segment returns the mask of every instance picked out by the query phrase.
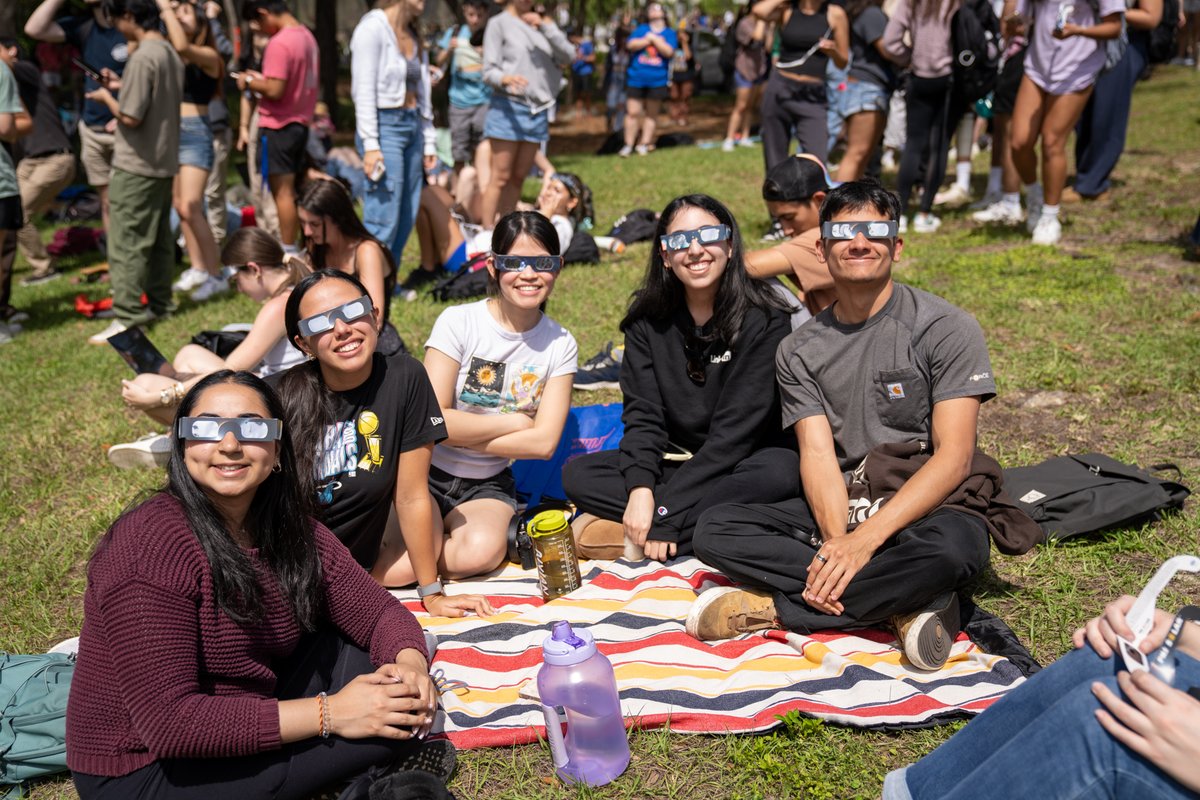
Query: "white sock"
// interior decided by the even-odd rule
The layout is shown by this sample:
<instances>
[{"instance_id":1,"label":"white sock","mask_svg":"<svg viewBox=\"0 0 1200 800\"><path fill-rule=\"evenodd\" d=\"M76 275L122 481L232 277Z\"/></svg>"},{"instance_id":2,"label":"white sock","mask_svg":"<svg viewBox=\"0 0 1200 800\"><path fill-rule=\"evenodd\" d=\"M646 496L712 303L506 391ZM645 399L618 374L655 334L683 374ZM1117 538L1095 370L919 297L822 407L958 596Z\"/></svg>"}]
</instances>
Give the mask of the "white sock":
<instances>
[{"instance_id":1,"label":"white sock","mask_svg":"<svg viewBox=\"0 0 1200 800\"><path fill-rule=\"evenodd\" d=\"M971 166L971 161L958 161L956 164L956 184L965 191L969 192L970 188Z\"/></svg>"},{"instance_id":2,"label":"white sock","mask_svg":"<svg viewBox=\"0 0 1200 800\"><path fill-rule=\"evenodd\" d=\"M986 193L988 195L993 195L1001 193L1002 175L1002 167L990 167L989 176Z\"/></svg>"},{"instance_id":3,"label":"white sock","mask_svg":"<svg viewBox=\"0 0 1200 800\"><path fill-rule=\"evenodd\" d=\"M1060 206L1058 205L1044 205L1042 209L1042 218L1050 218L1057 219L1059 214Z\"/></svg>"},{"instance_id":4,"label":"white sock","mask_svg":"<svg viewBox=\"0 0 1200 800\"><path fill-rule=\"evenodd\" d=\"M1001 202L1010 207L1020 208L1020 192L1003 193Z\"/></svg>"}]
</instances>

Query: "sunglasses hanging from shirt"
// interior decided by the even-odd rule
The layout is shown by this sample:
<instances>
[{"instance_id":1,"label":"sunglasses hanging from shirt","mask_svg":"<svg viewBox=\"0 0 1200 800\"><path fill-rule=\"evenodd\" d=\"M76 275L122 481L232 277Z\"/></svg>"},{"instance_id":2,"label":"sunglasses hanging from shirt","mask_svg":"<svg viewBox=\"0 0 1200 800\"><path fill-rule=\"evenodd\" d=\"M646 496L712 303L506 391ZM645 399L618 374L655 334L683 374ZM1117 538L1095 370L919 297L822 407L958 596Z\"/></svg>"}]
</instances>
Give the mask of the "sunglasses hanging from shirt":
<instances>
[{"instance_id":1,"label":"sunglasses hanging from shirt","mask_svg":"<svg viewBox=\"0 0 1200 800\"><path fill-rule=\"evenodd\" d=\"M231 431L239 442L262 442L278 440L282 433L282 422L275 418L248 418L194 417L184 417L178 420L177 430L180 437L190 441L220 441Z\"/></svg>"},{"instance_id":2,"label":"sunglasses hanging from shirt","mask_svg":"<svg viewBox=\"0 0 1200 800\"><path fill-rule=\"evenodd\" d=\"M364 295L356 299L322 313L299 320L298 327L301 335L306 337L316 335L333 329L335 322L339 320L349 323L369 315L373 309L373 305L369 296Z\"/></svg>"},{"instance_id":3,"label":"sunglasses hanging from shirt","mask_svg":"<svg viewBox=\"0 0 1200 800\"><path fill-rule=\"evenodd\" d=\"M725 225L704 226L698 229L678 231L660 237L660 244L669 251L680 251L688 249L693 241L698 241L703 245L712 244L730 239L731 231L729 227Z\"/></svg>"},{"instance_id":4,"label":"sunglasses hanging from shirt","mask_svg":"<svg viewBox=\"0 0 1200 800\"><path fill-rule=\"evenodd\" d=\"M898 233L898 223L892 219L885 221L849 222L826 222L822 224L822 238L833 240L852 240L860 233L869 239L894 239Z\"/></svg>"},{"instance_id":5,"label":"sunglasses hanging from shirt","mask_svg":"<svg viewBox=\"0 0 1200 800\"><path fill-rule=\"evenodd\" d=\"M521 273L527 268L531 268L536 272L550 273L559 271L562 266L562 257L557 255L532 256L510 255L502 255L498 254L493 256L494 263L496 270L502 272Z\"/></svg>"}]
</instances>

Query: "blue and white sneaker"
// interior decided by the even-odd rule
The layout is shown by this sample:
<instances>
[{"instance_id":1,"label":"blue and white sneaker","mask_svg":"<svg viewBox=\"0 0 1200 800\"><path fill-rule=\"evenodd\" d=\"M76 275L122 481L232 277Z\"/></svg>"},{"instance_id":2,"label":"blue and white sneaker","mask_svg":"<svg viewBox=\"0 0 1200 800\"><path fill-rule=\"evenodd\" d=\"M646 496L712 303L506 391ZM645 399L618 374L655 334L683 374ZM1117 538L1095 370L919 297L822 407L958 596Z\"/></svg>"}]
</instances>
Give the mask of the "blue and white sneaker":
<instances>
[{"instance_id":1,"label":"blue and white sneaker","mask_svg":"<svg viewBox=\"0 0 1200 800\"><path fill-rule=\"evenodd\" d=\"M579 367L574 379L574 388L586 391L604 389L619 389L619 382L620 366L623 360L624 350L624 345L615 345L610 340L601 351Z\"/></svg>"}]
</instances>

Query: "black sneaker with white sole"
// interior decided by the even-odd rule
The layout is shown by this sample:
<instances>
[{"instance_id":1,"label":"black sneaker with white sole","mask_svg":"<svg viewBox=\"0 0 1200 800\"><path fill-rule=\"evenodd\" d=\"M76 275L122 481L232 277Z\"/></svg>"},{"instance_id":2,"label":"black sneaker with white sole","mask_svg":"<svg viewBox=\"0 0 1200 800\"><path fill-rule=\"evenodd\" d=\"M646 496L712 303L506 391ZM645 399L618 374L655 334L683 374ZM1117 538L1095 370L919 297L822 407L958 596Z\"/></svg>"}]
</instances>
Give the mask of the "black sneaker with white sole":
<instances>
[{"instance_id":1,"label":"black sneaker with white sole","mask_svg":"<svg viewBox=\"0 0 1200 800\"><path fill-rule=\"evenodd\" d=\"M959 602L956 592L950 591L938 597L921 610L910 614L893 617L891 623L895 630L901 650L912 665L923 670L935 670L941 668L949 658L954 641L961 629Z\"/></svg>"}]
</instances>

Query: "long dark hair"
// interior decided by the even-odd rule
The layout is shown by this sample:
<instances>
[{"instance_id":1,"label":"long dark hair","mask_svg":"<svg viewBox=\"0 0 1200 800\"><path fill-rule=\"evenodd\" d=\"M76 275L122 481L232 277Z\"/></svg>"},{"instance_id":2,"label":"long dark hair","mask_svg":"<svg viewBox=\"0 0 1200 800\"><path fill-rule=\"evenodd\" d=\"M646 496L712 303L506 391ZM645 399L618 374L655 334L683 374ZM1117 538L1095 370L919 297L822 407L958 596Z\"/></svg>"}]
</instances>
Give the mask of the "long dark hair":
<instances>
[{"instance_id":1,"label":"long dark hair","mask_svg":"<svg viewBox=\"0 0 1200 800\"><path fill-rule=\"evenodd\" d=\"M318 588L322 574L314 538L310 481L299 471L297 456L285 421L282 438L277 442L278 471L273 471L256 490L245 521L245 529L275 578L298 624L306 630L314 630L321 610ZM263 620L263 605L255 566L235 541L209 496L198 486L186 468L183 439L172 430L172 449L164 492L179 501L192 530L206 553L212 575L213 593L218 606L239 625L254 624ZM250 372L223 370L207 375L189 391L180 404L176 419L189 416L202 392L224 383L246 387L258 394L272 418L286 418L279 396L261 379Z\"/></svg>"},{"instance_id":2,"label":"long dark hair","mask_svg":"<svg viewBox=\"0 0 1200 800\"><path fill-rule=\"evenodd\" d=\"M731 348L735 346L746 315L753 308L766 312L771 309L787 310L782 301L769 286L750 277L745 270L743 245L737 222L728 208L710 195L694 194L674 198L659 217L652 243L649 265L641 287L633 294L629 309L620 326L622 333L640 319L662 321L672 319L680 310L687 308L684 286L666 266L659 243L660 237L665 235L673 218L685 207L696 207L711 214L731 231L729 258L718 285L711 328L711 340L720 339Z\"/></svg>"},{"instance_id":3,"label":"long dark hair","mask_svg":"<svg viewBox=\"0 0 1200 800\"><path fill-rule=\"evenodd\" d=\"M360 241L372 241L380 247L389 268L384 280L385 308L380 310L384 312L384 321L388 319L388 305L395 286L397 268L395 258L386 245L368 231L356 213L352 198L339 182L327 180L313 180L308 182L297 202L297 206L315 215L329 218L342 236ZM315 245L311 242L305 242L314 271L327 268L327 244Z\"/></svg>"},{"instance_id":4,"label":"long dark hair","mask_svg":"<svg viewBox=\"0 0 1200 800\"><path fill-rule=\"evenodd\" d=\"M279 381L285 425L290 428L298 466L309 500L313 495L313 482L318 472L317 466L326 427L334 421L330 395L325 386L319 363L316 359L310 359L285 372ZM289 342L294 344L300 335L299 326L301 302L309 290L324 280L340 280L352 285L364 296L369 292L356 277L334 269L322 269L307 276L292 290L285 307L285 327Z\"/></svg>"}]
</instances>

